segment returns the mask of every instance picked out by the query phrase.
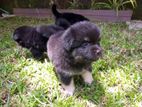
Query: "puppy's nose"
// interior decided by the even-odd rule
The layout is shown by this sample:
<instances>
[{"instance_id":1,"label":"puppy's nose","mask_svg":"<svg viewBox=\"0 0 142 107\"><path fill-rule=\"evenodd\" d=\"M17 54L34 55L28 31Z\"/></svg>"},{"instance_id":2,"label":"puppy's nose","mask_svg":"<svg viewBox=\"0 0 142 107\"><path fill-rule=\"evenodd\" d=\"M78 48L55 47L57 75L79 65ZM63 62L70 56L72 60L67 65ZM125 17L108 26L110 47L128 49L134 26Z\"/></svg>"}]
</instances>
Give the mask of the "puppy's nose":
<instances>
[{"instance_id":1,"label":"puppy's nose","mask_svg":"<svg viewBox=\"0 0 142 107\"><path fill-rule=\"evenodd\" d=\"M101 49L97 49L96 52L97 55L101 55L102 51Z\"/></svg>"},{"instance_id":2,"label":"puppy's nose","mask_svg":"<svg viewBox=\"0 0 142 107\"><path fill-rule=\"evenodd\" d=\"M93 47L93 49L95 53L95 54L100 56L102 54L102 50L100 46L96 45Z\"/></svg>"}]
</instances>

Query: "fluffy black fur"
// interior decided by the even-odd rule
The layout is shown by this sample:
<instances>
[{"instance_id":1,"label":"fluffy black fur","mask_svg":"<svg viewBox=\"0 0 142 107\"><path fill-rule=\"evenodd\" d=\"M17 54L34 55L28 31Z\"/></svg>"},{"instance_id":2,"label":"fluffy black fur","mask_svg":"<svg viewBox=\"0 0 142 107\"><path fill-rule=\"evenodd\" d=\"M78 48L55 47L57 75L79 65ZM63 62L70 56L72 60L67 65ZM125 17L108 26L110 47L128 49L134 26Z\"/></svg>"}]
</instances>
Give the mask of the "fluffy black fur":
<instances>
[{"instance_id":1,"label":"fluffy black fur","mask_svg":"<svg viewBox=\"0 0 142 107\"><path fill-rule=\"evenodd\" d=\"M77 22L87 20L85 21L89 21L89 19L79 14L71 13L72 12L67 12L61 13L57 11L56 6L54 3L52 6L52 12L55 17L55 24L56 24L65 28L65 29L69 27L71 25Z\"/></svg>"},{"instance_id":2,"label":"fluffy black fur","mask_svg":"<svg viewBox=\"0 0 142 107\"><path fill-rule=\"evenodd\" d=\"M91 63L94 61L98 60L102 53L102 50L99 43L101 38L100 36L100 32L96 25L92 23L87 21L82 21L84 22L79 22L69 27L67 30L59 32L50 37L48 42L47 44L48 52L48 56L49 58L53 63L55 67L56 72L58 75L60 79L62 84L67 85L69 85L74 75L82 74L84 69L85 70L91 72Z\"/></svg>"},{"instance_id":3,"label":"fluffy black fur","mask_svg":"<svg viewBox=\"0 0 142 107\"><path fill-rule=\"evenodd\" d=\"M35 27L29 26L23 26L19 27L16 29L15 30L13 34L13 39L21 46L25 48L29 49L35 58L41 58L43 54L43 53L47 51L46 45L48 40L51 35L59 31L63 30L63 28L56 25L44 25Z\"/></svg>"}]
</instances>

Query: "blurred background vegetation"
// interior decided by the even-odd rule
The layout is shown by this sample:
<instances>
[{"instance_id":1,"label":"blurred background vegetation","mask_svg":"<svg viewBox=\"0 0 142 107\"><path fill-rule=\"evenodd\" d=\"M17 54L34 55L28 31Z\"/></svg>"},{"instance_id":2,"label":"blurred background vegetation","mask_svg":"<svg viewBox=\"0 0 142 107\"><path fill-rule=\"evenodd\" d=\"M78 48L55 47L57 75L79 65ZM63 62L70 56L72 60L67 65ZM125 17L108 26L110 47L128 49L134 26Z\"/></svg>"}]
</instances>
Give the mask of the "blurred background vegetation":
<instances>
[{"instance_id":1,"label":"blurred background vegetation","mask_svg":"<svg viewBox=\"0 0 142 107\"><path fill-rule=\"evenodd\" d=\"M102 9L106 9L106 6L100 5L96 5L96 3L100 2L107 3L110 1L108 0L0 0L0 8L5 10L11 13L12 13L13 8L50 8L52 3L54 2L55 3L58 5L58 8L65 9L93 9L97 9L101 8ZM137 2L137 6L136 8L132 8L134 7L129 3L124 7L129 8L133 9L134 13L133 18L138 19L142 19L142 0L136 0ZM120 0L121 1L128 1L126 0ZM115 1L120 1L118 0L114 0ZM110 0L112 1L114 1L112 0ZM132 0L129 0L130 1Z\"/></svg>"}]
</instances>

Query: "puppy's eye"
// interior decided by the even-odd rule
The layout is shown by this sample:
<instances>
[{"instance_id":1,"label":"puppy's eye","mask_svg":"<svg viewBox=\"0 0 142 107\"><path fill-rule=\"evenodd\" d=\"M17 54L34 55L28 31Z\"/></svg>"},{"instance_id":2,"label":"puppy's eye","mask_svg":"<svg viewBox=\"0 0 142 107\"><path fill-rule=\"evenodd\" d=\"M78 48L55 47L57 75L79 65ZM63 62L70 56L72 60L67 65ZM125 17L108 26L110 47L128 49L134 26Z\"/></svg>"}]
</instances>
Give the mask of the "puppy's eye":
<instances>
[{"instance_id":1,"label":"puppy's eye","mask_svg":"<svg viewBox=\"0 0 142 107\"><path fill-rule=\"evenodd\" d=\"M84 42L82 45L83 48L84 46L84 48L88 45L90 44L88 42Z\"/></svg>"}]
</instances>

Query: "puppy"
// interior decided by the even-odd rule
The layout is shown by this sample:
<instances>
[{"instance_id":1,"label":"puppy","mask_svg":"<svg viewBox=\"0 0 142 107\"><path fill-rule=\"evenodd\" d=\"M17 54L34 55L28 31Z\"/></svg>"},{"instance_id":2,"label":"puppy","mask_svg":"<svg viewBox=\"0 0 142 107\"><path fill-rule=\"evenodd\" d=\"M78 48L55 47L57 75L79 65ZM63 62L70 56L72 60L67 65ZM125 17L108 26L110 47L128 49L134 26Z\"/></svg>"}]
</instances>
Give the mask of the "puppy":
<instances>
[{"instance_id":1,"label":"puppy","mask_svg":"<svg viewBox=\"0 0 142 107\"><path fill-rule=\"evenodd\" d=\"M96 25L90 22L86 21L81 21L83 22L79 22L69 27L67 30L59 32L55 34L50 37L48 42L47 44L49 61L50 60L52 61L54 66L57 74L58 75L65 93L68 95L73 95L75 88L73 79L74 75L81 75L86 83L89 84L91 84L93 80L93 78L91 74L91 63L94 61L98 60L99 58L102 54L102 50L99 42L100 42L101 37L100 36L100 32Z\"/></svg>"},{"instance_id":2,"label":"puppy","mask_svg":"<svg viewBox=\"0 0 142 107\"><path fill-rule=\"evenodd\" d=\"M52 12L55 17L55 24L59 25L60 26L61 26L66 29L67 28L71 25L77 22L87 20L85 21L89 21L89 19L79 14L77 14L69 12L59 13L56 8L56 6L54 3L52 6Z\"/></svg>"},{"instance_id":3,"label":"puppy","mask_svg":"<svg viewBox=\"0 0 142 107\"><path fill-rule=\"evenodd\" d=\"M44 25L35 27L27 26L23 26L19 27L14 31L13 35L13 39L21 46L25 48L29 49L34 57L39 59L40 58L42 57L43 53L47 51L46 45L48 40L51 35L59 31L64 30L63 28L56 25Z\"/></svg>"}]
</instances>

